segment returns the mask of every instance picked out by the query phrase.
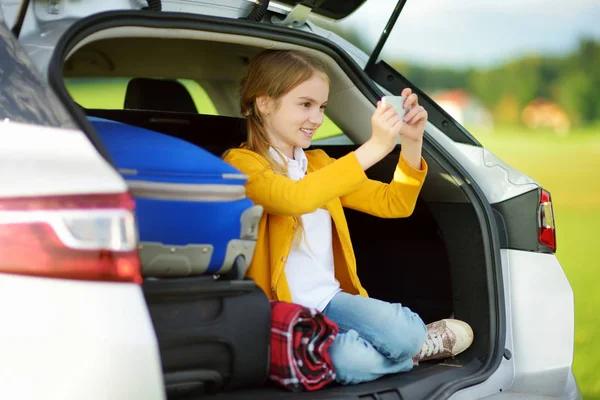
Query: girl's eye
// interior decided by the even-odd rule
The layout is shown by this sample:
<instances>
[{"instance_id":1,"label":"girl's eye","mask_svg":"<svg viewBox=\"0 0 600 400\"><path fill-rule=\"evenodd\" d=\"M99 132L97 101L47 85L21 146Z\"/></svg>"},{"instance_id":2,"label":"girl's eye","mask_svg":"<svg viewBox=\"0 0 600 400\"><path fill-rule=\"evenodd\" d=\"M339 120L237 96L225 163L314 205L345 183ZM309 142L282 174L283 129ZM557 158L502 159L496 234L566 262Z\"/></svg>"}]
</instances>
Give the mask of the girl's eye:
<instances>
[{"instance_id":1,"label":"girl's eye","mask_svg":"<svg viewBox=\"0 0 600 400\"><path fill-rule=\"evenodd\" d=\"M310 102L306 102L301 105L306 108L310 108L311 104Z\"/></svg>"}]
</instances>

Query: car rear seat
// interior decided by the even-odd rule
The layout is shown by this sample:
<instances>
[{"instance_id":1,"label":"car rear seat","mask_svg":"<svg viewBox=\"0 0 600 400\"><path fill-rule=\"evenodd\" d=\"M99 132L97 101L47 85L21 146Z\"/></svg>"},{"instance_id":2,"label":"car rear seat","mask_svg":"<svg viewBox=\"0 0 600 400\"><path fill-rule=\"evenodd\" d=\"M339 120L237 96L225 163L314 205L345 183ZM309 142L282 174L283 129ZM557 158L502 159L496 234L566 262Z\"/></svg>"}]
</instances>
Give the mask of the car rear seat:
<instances>
[{"instance_id":1,"label":"car rear seat","mask_svg":"<svg viewBox=\"0 0 600 400\"><path fill-rule=\"evenodd\" d=\"M123 110L85 109L86 115L113 120L171 135L185 140L201 147L220 157L228 149L237 147L246 140L246 120L241 118L198 114L196 106L186 87L176 80L164 79L134 78L128 83Z\"/></svg>"},{"instance_id":2,"label":"car rear seat","mask_svg":"<svg viewBox=\"0 0 600 400\"><path fill-rule=\"evenodd\" d=\"M113 110L85 109L87 115L116 121L156 131L180 138L203 148L218 156L222 155L227 149L237 147L246 140L246 120L242 118L187 113L143 110Z\"/></svg>"}]
</instances>

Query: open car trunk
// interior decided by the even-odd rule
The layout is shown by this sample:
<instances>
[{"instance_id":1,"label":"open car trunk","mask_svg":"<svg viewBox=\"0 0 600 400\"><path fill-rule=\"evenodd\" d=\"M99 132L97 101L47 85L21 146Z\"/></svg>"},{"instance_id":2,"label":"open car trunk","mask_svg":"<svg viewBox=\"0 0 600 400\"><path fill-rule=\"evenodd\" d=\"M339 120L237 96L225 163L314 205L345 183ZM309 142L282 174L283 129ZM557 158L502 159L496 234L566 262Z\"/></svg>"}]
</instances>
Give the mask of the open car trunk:
<instances>
[{"instance_id":1,"label":"open car trunk","mask_svg":"<svg viewBox=\"0 0 600 400\"><path fill-rule=\"evenodd\" d=\"M84 115L101 117L151 129L184 139L219 155L228 148L239 145L244 138L245 121L239 116L234 99L238 81L250 56L266 47L316 49L331 66L332 86L328 116L351 137L360 143L362 134L368 132L373 103L379 95L378 90L343 51L319 37L285 28L271 28L242 22L173 14L147 16L142 13L116 12L89 18L76 23L59 42L50 67L50 81L57 93L81 119L81 124L100 151L106 153ZM404 304L422 316L426 323L451 316L468 322L474 330L475 340L469 349L453 359L423 363L410 372L387 376L373 382L351 386L332 386L314 393L290 393L268 384L214 395L213 398L279 398L307 397L317 399L419 399L444 398L461 388L481 381L491 373L503 341L499 319L498 285L490 258L490 239L480 203L472 201L478 196L471 185L460 185L454 178L458 170L430 143L425 145L424 156L431 168L414 213L410 218L387 220L345 210L356 255L360 279L371 297ZM189 112L172 112L145 110L102 110L77 107L65 89L63 77L153 77L194 79L204 86L222 115L218 116ZM391 180L400 151L400 146L385 159L367 171L370 178L387 182ZM355 149L357 145L320 145L332 157L339 157ZM348 101L366 110L358 117L347 111Z\"/></svg>"}]
</instances>

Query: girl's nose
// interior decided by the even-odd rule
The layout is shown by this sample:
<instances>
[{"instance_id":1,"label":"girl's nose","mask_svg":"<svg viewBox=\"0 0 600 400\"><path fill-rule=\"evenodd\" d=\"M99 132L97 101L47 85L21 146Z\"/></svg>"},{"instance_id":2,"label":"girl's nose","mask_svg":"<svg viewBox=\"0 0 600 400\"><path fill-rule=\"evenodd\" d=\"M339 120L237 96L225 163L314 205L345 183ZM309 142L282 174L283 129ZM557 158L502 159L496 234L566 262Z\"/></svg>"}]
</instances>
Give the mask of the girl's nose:
<instances>
[{"instance_id":1,"label":"girl's nose","mask_svg":"<svg viewBox=\"0 0 600 400\"><path fill-rule=\"evenodd\" d=\"M320 109L315 112L311 113L311 115L309 119L311 123L315 124L318 126L320 126L323 122L324 118L324 114Z\"/></svg>"}]
</instances>

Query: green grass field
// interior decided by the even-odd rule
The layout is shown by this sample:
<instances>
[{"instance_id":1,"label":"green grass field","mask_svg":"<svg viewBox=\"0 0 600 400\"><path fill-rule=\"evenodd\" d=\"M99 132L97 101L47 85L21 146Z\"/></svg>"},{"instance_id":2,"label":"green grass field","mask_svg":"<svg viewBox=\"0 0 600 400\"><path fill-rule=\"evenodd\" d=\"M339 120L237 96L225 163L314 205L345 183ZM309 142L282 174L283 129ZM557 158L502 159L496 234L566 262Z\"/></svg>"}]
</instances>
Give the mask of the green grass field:
<instances>
[{"instance_id":1,"label":"green grass field","mask_svg":"<svg viewBox=\"0 0 600 400\"><path fill-rule=\"evenodd\" d=\"M597 230L600 225L600 127L571 132L568 136L560 137L550 132L533 132L520 128L502 128L491 134L479 135L476 129L470 130L483 144L503 160L535 179L552 194L557 232L557 256L572 286L575 296L575 344L574 367L575 375L586 400L600 399L600 326L598 315L600 307L600 295L596 294L598 280L600 276L600 242Z\"/></svg>"},{"instance_id":2,"label":"green grass field","mask_svg":"<svg viewBox=\"0 0 600 400\"><path fill-rule=\"evenodd\" d=\"M575 293L575 314L576 329L574 366L575 374L586 400L600 400L600 326L597 315L600 306L600 296L595 293L597 281L600 277L600 252L598 234L595 230L600 228L600 127L574 131L567 136L558 136L550 132L534 132L521 128L498 128L492 133L480 133L477 128L469 129L483 144L504 161L535 179L552 194L557 230L558 257ZM71 80L66 83L76 102L88 108L122 108L127 79L116 79L111 81L93 82L89 80ZM216 110L203 89L194 82L181 80L194 98L200 112L206 114L216 114ZM341 131L327 119L314 139L333 135Z\"/></svg>"}]
</instances>

